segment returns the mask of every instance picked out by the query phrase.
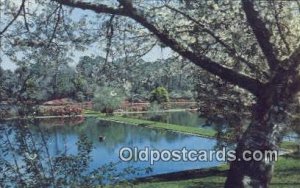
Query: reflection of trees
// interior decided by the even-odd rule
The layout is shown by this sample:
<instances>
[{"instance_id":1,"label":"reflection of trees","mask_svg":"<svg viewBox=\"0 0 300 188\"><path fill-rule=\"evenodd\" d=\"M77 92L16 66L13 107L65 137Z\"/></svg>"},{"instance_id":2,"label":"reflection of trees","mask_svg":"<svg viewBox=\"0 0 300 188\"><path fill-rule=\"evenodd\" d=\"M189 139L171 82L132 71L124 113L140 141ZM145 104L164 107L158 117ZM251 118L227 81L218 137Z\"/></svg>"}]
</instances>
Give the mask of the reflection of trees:
<instances>
[{"instance_id":1,"label":"reflection of trees","mask_svg":"<svg viewBox=\"0 0 300 188\"><path fill-rule=\"evenodd\" d=\"M152 113L136 114L130 114L129 116L131 117L149 120L163 122L172 124L176 124L186 126L193 126L198 127L204 124L205 120L205 118L199 117L198 113L188 112L150 112Z\"/></svg>"},{"instance_id":2,"label":"reflection of trees","mask_svg":"<svg viewBox=\"0 0 300 188\"><path fill-rule=\"evenodd\" d=\"M235 144L241 139L242 132L247 128L242 125L247 125L246 121L248 120L246 119L241 119L240 117L232 115L232 116L225 117L220 115L212 115L207 118L205 126L209 126L215 130L216 132L217 143L216 146L217 149L221 149L225 147L233 149L235 148Z\"/></svg>"},{"instance_id":3,"label":"reflection of trees","mask_svg":"<svg viewBox=\"0 0 300 188\"><path fill-rule=\"evenodd\" d=\"M108 164L92 171L89 168L90 164L92 160L91 155L92 147L92 143L85 134L80 134L76 144L77 146L77 154L72 154L60 153L59 155L51 156L49 149L49 132L38 125L28 120L15 120L17 121L5 122L0 127L0 142L1 146L0 151L0 167L1 171L0 178L0 187L5 187L9 186L14 187L62 187L85 186L87 187L102 184L109 182L114 183L123 179L127 173L138 173L141 169L125 169L122 172L116 171L116 164Z\"/></svg>"},{"instance_id":4,"label":"reflection of trees","mask_svg":"<svg viewBox=\"0 0 300 188\"><path fill-rule=\"evenodd\" d=\"M72 126L82 124L84 120L84 117L82 116L72 116L68 117L64 117L46 118L36 119L35 122L41 126L45 127L46 128L50 128L50 127L70 125Z\"/></svg>"},{"instance_id":5,"label":"reflection of trees","mask_svg":"<svg viewBox=\"0 0 300 188\"><path fill-rule=\"evenodd\" d=\"M179 137L167 131L154 130L152 129L141 127L136 127L132 128L132 125L126 125L120 126L118 123L102 121L98 121L97 126L86 126L92 129L88 132L100 133L106 136L106 141L100 144L105 144L106 146L110 146L115 147L119 145L126 145L130 146L132 142L137 143L141 143L145 140L149 140L152 142L158 142L163 139L167 139L168 141L172 142L175 140L179 139ZM95 135L93 139L97 140L99 135Z\"/></svg>"},{"instance_id":6,"label":"reflection of trees","mask_svg":"<svg viewBox=\"0 0 300 188\"><path fill-rule=\"evenodd\" d=\"M169 122L171 123L183 125L188 126L197 126L197 127L204 124L205 120L204 118L199 117L197 113L187 112L178 112L174 113L170 113Z\"/></svg>"},{"instance_id":7,"label":"reflection of trees","mask_svg":"<svg viewBox=\"0 0 300 188\"><path fill-rule=\"evenodd\" d=\"M119 146L123 146L125 145L129 146L133 143L143 143L146 139L154 143L160 142L161 140L165 140L171 143L175 140L181 139L181 137L175 134L162 130L155 130L147 128L141 127L132 127L132 125L124 125L120 126L120 124L113 122L102 121L95 118L87 118L84 122L78 125L73 125L73 124L62 126L45 126L43 123L41 126L42 129L52 135L55 140L55 135L59 134L63 136L74 134L74 132L77 134L85 134L89 135L89 139L92 141L95 146L106 146L102 148L110 152ZM107 137L106 138L105 142L99 142L99 135ZM38 124L39 122L34 123Z\"/></svg>"}]
</instances>

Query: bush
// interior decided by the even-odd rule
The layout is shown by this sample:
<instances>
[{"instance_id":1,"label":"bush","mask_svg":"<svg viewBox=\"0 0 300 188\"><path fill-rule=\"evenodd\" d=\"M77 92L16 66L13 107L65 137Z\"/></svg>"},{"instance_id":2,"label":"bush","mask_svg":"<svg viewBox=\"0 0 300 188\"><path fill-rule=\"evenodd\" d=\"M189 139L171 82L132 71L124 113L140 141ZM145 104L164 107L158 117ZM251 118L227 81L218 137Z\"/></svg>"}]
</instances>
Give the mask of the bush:
<instances>
[{"instance_id":1,"label":"bush","mask_svg":"<svg viewBox=\"0 0 300 188\"><path fill-rule=\"evenodd\" d=\"M151 92L150 101L151 103L156 102L159 104L166 103L164 102L169 102L169 95L167 90L163 87L158 87Z\"/></svg>"},{"instance_id":2,"label":"bush","mask_svg":"<svg viewBox=\"0 0 300 188\"><path fill-rule=\"evenodd\" d=\"M97 89L94 95L93 102L94 103L93 108L98 111L100 111L103 113L112 114L114 110L115 110L120 107L125 97L124 96L120 90L114 88L108 87L102 87Z\"/></svg>"}]
</instances>

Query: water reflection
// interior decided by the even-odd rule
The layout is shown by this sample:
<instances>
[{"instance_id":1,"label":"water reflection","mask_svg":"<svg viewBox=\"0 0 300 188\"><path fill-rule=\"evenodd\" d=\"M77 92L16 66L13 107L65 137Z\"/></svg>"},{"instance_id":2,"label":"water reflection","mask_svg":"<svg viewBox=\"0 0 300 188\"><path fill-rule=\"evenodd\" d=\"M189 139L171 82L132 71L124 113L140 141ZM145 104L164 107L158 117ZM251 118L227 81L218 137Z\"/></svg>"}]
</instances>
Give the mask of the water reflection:
<instances>
[{"instance_id":1,"label":"water reflection","mask_svg":"<svg viewBox=\"0 0 300 188\"><path fill-rule=\"evenodd\" d=\"M202 127L206 125L206 119L202 117L200 117L198 112L181 111L179 112L154 112L135 114L126 114L126 116L137 118L139 118L149 120L162 122L166 123L182 125L185 126Z\"/></svg>"},{"instance_id":2,"label":"water reflection","mask_svg":"<svg viewBox=\"0 0 300 188\"><path fill-rule=\"evenodd\" d=\"M138 147L141 149L148 147L161 150L166 149L181 149L185 147L188 149L212 149L216 144L215 140L150 129L146 128L120 124L103 122L92 118L87 118L83 123L82 120L74 121L65 121L63 126L60 122L51 124L49 120L19 120L3 122L0 123L0 142L1 146L0 163L0 187L10 186L15 187L44 187L85 186L108 183L106 182L115 183L125 179L148 175L215 166L220 163L215 161L209 162L158 162L149 168L150 164L147 162L120 162L118 154L121 147ZM99 142L98 135L105 135L105 141Z\"/></svg>"},{"instance_id":3,"label":"water reflection","mask_svg":"<svg viewBox=\"0 0 300 188\"><path fill-rule=\"evenodd\" d=\"M153 112L138 114L126 114L125 116L143 119L148 120L174 124L185 126L200 127L198 128L212 129L216 131L216 136L217 142L214 149L222 149L222 147L226 147L234 150L236 144L240 138L243 131L247 128L242 125L248 125L249 122L242 120L238 117L234 117L229 119L216 115L206 118L200 116L198 112L180 111L182 112L168 112L160 113ZM228 140L224 140L224 137L231 138Z\"/></svg>"}]
</instances>

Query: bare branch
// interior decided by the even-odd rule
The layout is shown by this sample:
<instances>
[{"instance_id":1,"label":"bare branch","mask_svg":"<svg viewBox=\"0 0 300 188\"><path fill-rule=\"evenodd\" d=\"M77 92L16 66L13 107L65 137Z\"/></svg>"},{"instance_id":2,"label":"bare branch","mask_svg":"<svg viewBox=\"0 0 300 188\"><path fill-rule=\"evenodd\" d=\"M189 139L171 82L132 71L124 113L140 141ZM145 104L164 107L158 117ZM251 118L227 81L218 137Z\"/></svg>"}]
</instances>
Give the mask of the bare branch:
<instances>
[{"instance_id":1,"label":"bare branch","mask_svg":"<svg viewBox=\"0 0 300 188\"><path fill-rule=\"evenodd\" d=\"M102 72L105 72L108 64L108 59L111 52L112 40L114 32L113 22L115 15L112 15L107 23L107 27L106 36L107 40L106 49L106 54L105 58L104 69L103 68Z\"/></svg>"},{"instance_id":2,"label":"bare branch","mask_svg":"<svg viewBox=\"0 0 300 188\"><path fill-rule=\"evenodd\" d=\"M252 29L255 36L260 47L266 58L271 71L275 70L278 66L279 62L277 58L275 52L275 48L274 50L273 45L270 41L271 35L270 31L266 28L266 24L259 18L259 13L254 8L253 0L242 0L243 8L244 11L246 15L248 23Z\"/></svg>"},{"instance_id":3,"label":"bare branch","mask_svg":"<svg viewBox=\"0 0 300 188\"><path fill-rule=\"evenodd\" d=\"M48 46L49 47L50 46L52 42L55 37L58 26L61 20L61 17L62 5L60 5L58 11L57 16L57 20L55 25L53 31L52 35L48 43L49 43Z\"/></svg>"},{"instance_id":4,"label":"bare branch","mask_svg":"<svg viewBox=\"0 0 300 188\"><path fill-rule=\"evenodd\" d=\"M298 6L298 11L300 14L300 4L299 0L296 0L296 2Z\"/></svg>"},{"instance_id":5,"label":"bare branch","mask_svg":"<svg viewBox=\"0 0 300 188\"><path fill-rule=\"evenodd\" d=\"M106 5L101 4L97 4L93 3L76 1L68 0L52 0L54 1L67 6L79 8L85 10L91 10L97 13L104 13L117 15L121 15L126 16L126 10L123 8L116 8L110 7Z\"/></svg>"},{"instance_id":6,"label":"bare branch","mask_svg":"<svg viewBox=\"0 0 300 188\"><path fill-rule=\"evenodd\" d=\"M29 26L27 20L26 16L25 3L22 9L23 11L23 17L25 26L28 32L30 32Z\"/></svg>"},{"instance_id":7,"label":"bare branch","mask_svg":"<svg viewBox=\"0 0 300 188\"><path fill-rule=\"evenodd\" d=\"M6 26L0 33L0 36L4 34L4 33L14 22L18 17L20 14L25 4L25 0L22 0L22 4L20 6L16 15L14 15L14 17Z\"/></svg>"}]
</instances>

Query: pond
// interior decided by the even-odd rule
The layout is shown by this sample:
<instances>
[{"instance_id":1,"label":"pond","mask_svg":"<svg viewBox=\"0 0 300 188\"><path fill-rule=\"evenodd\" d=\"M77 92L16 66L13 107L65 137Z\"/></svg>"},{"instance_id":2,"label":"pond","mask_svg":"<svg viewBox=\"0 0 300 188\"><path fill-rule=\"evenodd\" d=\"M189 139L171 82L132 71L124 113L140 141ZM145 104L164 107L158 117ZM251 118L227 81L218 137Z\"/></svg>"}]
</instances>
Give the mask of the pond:
<instances>
[{"instance_id":1,"label":"pond","mask_svg":"<svg viewBox=\"0 0 300 188\"><path fill-rule=\"evenodd\" d=\"M195 162L173 161L166 162L158 161L151 165L150 162L141 161L121 162L119 156L120 148L127 147L142 149L148 148L159 150L181 150L182 148L200 150L212 150L216 145L216 141L212 139L191 136L170 132L109 122L100 121L95 118L88 118L83 121L71 122L61 120L57 123L53 120L17 121L10 121L2 122L0 127L1 135L0 139L1 145L0 166L2 173L0 176L0 181L5 185L16 184L33 186L62 185L68 186L73 183L78 184L100 184L115 181L119 179L127 179L152 175L194 169L206 168L216 166L222 164L214 160L207 162L199 161ZM103 141L99 141L99 135L106 137Z\"/></svg>"},{"instance_id":2,"label":"pond","mask_svg":"<svg viewBox=\"0 0 300 188\"><path fill-rule=\"evenodd\" d=\"M173 112L161 112L157 113L153 112L146 113L132 114L125 114L130 117L131 117L144 119L149 120L157 121L166 123L175 124L186 126L201 127L205 127L209 128L209 126L206 126L206 118L201 117L200 118L199 113L195 112L183 111L177 111Z\"/></svg>"},{"instance_id":3,"label":"pond","mask_svg":"<svg viewBox=\"0 0 300 188\"><path fill-rule=\"evenodd\" d=\"M199 112L187 111L176 111L172 112L152 112L132 114L126 114L126 116L130 117L143 119L147 120L156 121L167 123L180 125L185 126L199 127L207 129L212 129L217 131L218 132L225 132L227 131L233 133L233 135L240 135L240 133L236 131L237 130L233 128L233 126L228 124L221 121L219 122L215 122L211 124L208 124L206 118L199 116ZM286 141L295 142L299 143L300 134L299 133L300 131L294 128L288 131L283 138L283 141ZM244 125L248 125L250 122L246 120L245 119ZM229 146L227 141L226 143L222 143L225 145ZM293 122L298 126L299 122ZM232 148L232 143L231 146Z\"/></svg>"}]
</instances>

